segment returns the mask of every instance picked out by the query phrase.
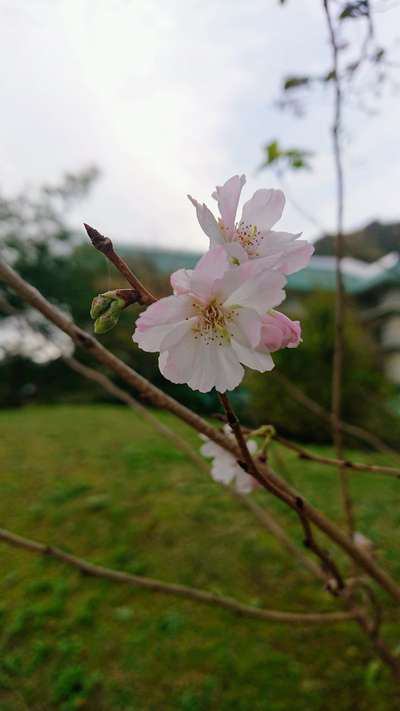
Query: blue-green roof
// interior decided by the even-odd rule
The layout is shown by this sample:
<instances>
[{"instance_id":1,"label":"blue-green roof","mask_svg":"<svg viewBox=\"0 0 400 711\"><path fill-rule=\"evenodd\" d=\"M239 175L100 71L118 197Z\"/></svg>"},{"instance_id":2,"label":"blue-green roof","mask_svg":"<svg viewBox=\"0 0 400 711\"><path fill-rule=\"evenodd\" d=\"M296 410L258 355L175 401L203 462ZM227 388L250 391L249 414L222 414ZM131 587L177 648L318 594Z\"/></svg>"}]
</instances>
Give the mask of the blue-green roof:
<instances>
[{"instance_id":1,"label":"blue-green roof","mask_svg":"<svg viewBox=\"0 0 400 711\"><path fill-rule=\"evenodd\" d=\"M330 292L334 292L336 279L335 275L334 260L329 264L320 264L327 258L321 257L315 257L308 267L288 277L288 289L299 292L308 293L320 290ZM192 269L202 254L194 252L180 251L139 248L123 248L119 249L126 257L134 259L136 255L147 258L161 273L169 274L180 268ZM400 284L400 266L398 263L377 276L368 278L360 273L359 274L344 272L343 277L344 287L347 293L354 294L361 294L372 289L389 284Z\"/></svg>"},{"instance_id":2,"label":"blue-green roof","mask_svg":"<svg viewBox=\"0 0 400 711\"><path fill-rule=\"evenodd\" d=\"M306 293L319 290L326 291L335 291L336 285L336 278L334 269L323 269L312 265L288 277L288 289L290 289ZM349 293L358 293L362 288L366 280L355 275L343 274L344 289Z\"/></svg>"}]
</instances>

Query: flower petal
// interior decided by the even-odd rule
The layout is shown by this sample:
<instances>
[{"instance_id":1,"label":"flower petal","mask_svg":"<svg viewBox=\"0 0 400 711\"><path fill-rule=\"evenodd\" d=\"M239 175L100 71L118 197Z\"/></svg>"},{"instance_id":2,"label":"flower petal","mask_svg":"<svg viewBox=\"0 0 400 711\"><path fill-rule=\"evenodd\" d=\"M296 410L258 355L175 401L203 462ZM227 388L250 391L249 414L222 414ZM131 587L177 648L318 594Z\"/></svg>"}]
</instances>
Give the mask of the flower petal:
<instances>
[{"instance_id":1,"label":"flower petal","mask_svg":"<svg viewBox=\"0 0 400 711\"><path fill-rule=\"evenodd\" d=\"M278 267L284 274L290 275L302 269L307 266L314 251L313 245L304 240L297 240L290 248L280 263Z\"/></svg>"},{"instance_id":2,"label":"flower petal","mask_svg":"<svg viewBox=\"0 0 400 711\"><path fill-rule=\"evenodd\" d=\"M135 332L132 337L133 341L137 343L141 349L150 352L154 352L159 351L163 339L174 330L174 327L192 317L193 313L192 299L188 296L169 296L161 299L148 307L140 316L137 320Z\"/></svg>"},{"instance_id":3,"label":"flower petal","mask_svg":"<svg viewBox=\"0 0 400 711\"><path fill-rule=\"evenodd\" d=\"M220 367L216 381L215 387L218 392L224 392L227 390L233 390L239 385L244 376L244 370L239 362L236 354L231 346L227 347L219 347L217 351L218 360Z\"/></svg>"},{"instance_id":4,"label":"flower petal","mask_svg":"<svg viewBox=\"0 0 400 711\"><path fill-rule=\"evenodd\" d=\"M209 238L210 240L210 248L212 248L218 244L224 244L223 236L216 220L214 216L207 206L203 203L202 205L188 194L189 201L194 205L199 223L202 229Z\"/></svg>"},{"instance_id":5,"label":"flower petal","mask_svg":"<svg viewBox=\"0 0 400 711\"><path fill-rule=\"evenodd\" d=\"M262 189L256 191L251 199L243 205L243 209L241 222L249 226L256 226L258 230L263 231L269 230L280 218L284 209L285 201L284 193L280 190L268 189L270 190Z\"/></svg>"},{"instance_id":6,"label":"flower petal","mask_svg":"<svg viewBox=\"0 0 400 711\"><path fill-rule=\"evenodd\" d=\"M183 383L187 383L193 371L193 364L195 359L197 347L197 342L195 341L191 332L188 332L185 337L168 351L164 351L160 354L159 361L159 367L160 371L165 378L176 384Z\"/></svg>"},{"instance_id":7,"label":"flower petal","mask_svg":"<svg viewBox=\"0 0 400 711\"><path fill-rule=\"evenodd\" d=\"M217 186L215 191L212 193L212 197L217 201L224 228L228 235L231 236L234 229L237 209L241 191L246 181L245 175L235 175L225 182L223 186Z\"/></svg>"},{"instance_id":8,"label":"flower petal","mask_svg":"<svg viewBox=\"0 0 400 711\"><path fill-rule=\"evenodd\" d=\"M229 346L210 345L204 344L200 339L196 343L196 355L193 364L193 371L188 382L189 387L200 392L208 392L214 387L220 392L234 389L242 380L244 372L233 349Z\"/></svg>"},{"instance_id":9,"label":"flower petal","mask_svg":"<svg viewBox=\"0 0 400 711\"><path fill-rule=\"evenodd\" d=\"M199 297L203 302L207 302L211 298L215 292L215 282L221 278L230 269L229 258L225 249L223 246L217 246L202 257L197 264L193 272L191 280L191 291Z\"/></svg>"},{"instance_id":10,"label":"flower petal","mask_svg":"<svg viewBox=\"0 0 400 711\"><path fill-rule=\"evenodd\" d=\"M268 352L263 352L259 350L255 350L247 347L240 343L236 339L231 339L232 346L240 362L244 365L259 372L265 372L273 369L274 365L272 358Z\"/></svg>"},{"instance_id":11,"label":"flower petal","mask_svg":"<svg viewBox=\"0 0 400 711\"><path fill-rule=\"evenodd\" d=\"M280 304L285 299L285 292L282 290L286 283L286 279L280 272L273 270L265 270L258 274L253 278L247 278L244 283L231 293L224 303L224 307L228 307L236 305L252 308L262 315L269 309Z\"/></svg>"},{"instance_id":12,"label":"flower petal","mask_svg":"<svg viewBox=\"0 0 400 711\"><path fill-rule=\"evenodd\" d=\"M227 485L231 483L233 479L237 476L236 463L233 457L231 457L231 461L223 460L220 458L216 458L213 463L211 469L211 475L214 480L221 483Z\"/></svg>"},{"instance_id":13,"label":"flower petal","mask_svg":"<svg viewBox=\"0 0 400 711\"><path fill-rule=\"evenodd\" d=\"M241 469L239 465L237 465L237 471L235 479L235 487L237 492L241 494L246 494L250 493L254 489L255 483L254 479L249 475Z\"/></svg>"},{"instance_id":14,"label":"flower petal","mask_svg":"<svg viewBox=\"0 0 400 711\"><path fill-rule=\"evenodd\" d=\"M230 331L237 340L247 346L254 348L260 343L262 324L262 320L259 314L255 310L247 308L239 308L237 314L232 321Z\"/></svg>"},{"instance_id":15,"label":"flower petal","mask_svg":"<svg viewBox=\"0 0 400 711\"><path fill-rule=\"evenodd\" d=\"M170 280L171 286L173 290L175 295L181 295L186 294L190 291L191 279L192 274L194 270L183 269L179 269L171 275Z\"/></svg>"},{"instance_id":16,"label":"flower petal","mask_svg":"<svg viewBox=\"0 0 400 711\"><path fill-rule=\"evenodd\" d=\"M162 351L166 350L170 351L172 347L179 343L186 335L188 332L192 332L193 327L195 326L198 321L198 317L196 315L195 317L187 318L183 321L169 326L169 330L162 340L160 344L159 350Z\"/></svg>"}]
</instances>

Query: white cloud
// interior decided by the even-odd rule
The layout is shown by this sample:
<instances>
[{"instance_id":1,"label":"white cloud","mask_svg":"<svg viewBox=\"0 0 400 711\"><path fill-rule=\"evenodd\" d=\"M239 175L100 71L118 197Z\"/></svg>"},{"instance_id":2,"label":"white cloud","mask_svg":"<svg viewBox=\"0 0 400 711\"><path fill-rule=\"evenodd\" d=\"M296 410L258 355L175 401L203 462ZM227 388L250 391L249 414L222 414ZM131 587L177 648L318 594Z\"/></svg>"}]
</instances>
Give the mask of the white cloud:
<instances>
[{"instance_id":1,"label":"white cloud","mask_svg":"<svg viewBox=\"0 0 400 711\"><path fill-rule=\"evenodd\" d=\"M315 0L291 3L284 10L274 1L156 0L38 0L34 3L18 0L0 0L3 21L0 31L3 134L9 139L0 146L1 184L9 192L29 182L54 179L64 170L76 170L90 163L97 163L105 175L79 216L105 232L135 242L199 249L206 245L185 196L187 192L206 200L214 185L238 171L248 173L248 190L273 182L271 175L254 172L260 161L262 144L276 136L285 144L313 146L319 153L315 172L290 180L295 197L329 227L333 224L333 177L326 122L330 108L314 101L310 115L302 122L276 112L272 106L283 73L324 70L329 63L322 17ZM360 113L349 116L351 141L347 162L350 170L351 195L347 212L349 226L374 218L399 219L395 175L400 156L396 138L399 117L395 98L384 101L382 117L369 123ZM289 206L282 226L312 234L316 231ZM377 18L382 40L392 41L398 9Z\"/></svg>"}]
</instances>

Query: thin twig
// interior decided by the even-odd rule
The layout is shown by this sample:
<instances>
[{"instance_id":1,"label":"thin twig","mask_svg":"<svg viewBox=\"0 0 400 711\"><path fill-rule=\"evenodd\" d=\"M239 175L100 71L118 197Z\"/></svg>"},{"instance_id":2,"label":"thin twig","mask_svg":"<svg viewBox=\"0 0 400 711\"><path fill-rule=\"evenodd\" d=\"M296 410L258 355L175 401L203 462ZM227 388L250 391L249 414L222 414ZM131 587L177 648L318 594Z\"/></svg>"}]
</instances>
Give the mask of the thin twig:
<instances>
[{"instance_id":1,"label":"thin twig","mask_svg":"<svg viewBox=\"0 0 400 711\"><path fill-rule=\"evenodd\" d=\"M355 612L301 613L260 609L243 604L232 598L219 595L206 591L177 584L172 584L156 579L139 576L93 564L86 560L75 556L57 547L46 545L31 539L22 537L4 529L0 529L0 541L25 550L55 559L77 569L82 573L93 577L107 579L114 582L118 582L164 594L186 598L194 601L227 609L240 615L268 621L304 624L319 624L344 622L355 618Z\"/></svg>"},{"instance_id":2,"label":"thin twig","mask_svg":"<svg viewBox=\"0 0 400 711\"><path fill-rule=\"evenodd\" d=\"M149 305L157 300L153 295L132 272L125 260L118 255L115 250L111 240L103 235L94 228L84 222L85 229L94 248L105 256L117 269L125 278L128 282L140 295L142 304Z\"/></svg>"},{"instance_id":3,"label":"thin twig","mask_svg":"<svg viewBox=\"0 0 400 711\"><path fill-rule=\"evenodd\" d=\"M320 561L322 566L322 575L327 576L326 583L326 589L334 596L339 596L345 604L356 617L358 623L369 638L375 651L384 663L388 665L397 681L400 682L400 662L392 653L387 645L379 636L375 622L371 623L368 617L363 612L359 612L353 600L353 591L349 589L336 564L332 559L327 551L321 547L314 537L311 525L305 511L305 503L301 497L296 497L294 507L291 501L286 498L282 491L278 489L275 494L295 510L298 515L305 534L304 545L312 551ZM220 395L220 399L225 411L228 422L237 440L239 449L242 454L246 464L246 470L258 479L259 469L248 449L246 440L237 417L227 395ZM380 617L380 608L375 602L374 594L367 585L368 597L372 607L375 620L377 615ZM272 472L268 471L268 484L266 488L274 493L269 480Z\"/></svg>"},{"instance_id":4,"label":"thin twig","mask_svg":"<svg viewBox=\"0 0 400 711\"><path fill-rule=\"evenodd\" d=\"M333 585L329 584L329 591L335 593L344 589L344 581L337 567L331 559L329 555L316 541L313 535L310 523L303 509L304 508L302 498L296 496L292 497L288 496L286 491L282 491L280 488L276 487L275 482L271 482L270 476L263 477L257 464L250 453L249 449L238 419L229 399L226 393L218 395L226 413L228 422L236 439L244 460L246 471L262 484L269 491L285 502L291 508L297 513L305 534L304 545L315 554L321 563L322 570L334 578L335 584Z\"/></svg>"},{"instance_id":5,"label":"thin twig","mask_svg":"<svg viewBox=\"0 0 400 711\"><path fill-rule=\"evenodd\" d=\"M321 421L325 423L330 430L332 426L332 414L318 403L307 395L296 385L282 373L276 372L274 376L287 390L294 399L305 407ZM376 435L356 425L345 422L342 419L339 425L341 430L354 438L367 444L378 451L388 454L398 458L400 453L393 449Z\"/></svg>"},{"instance_id":6,"label":"thin twig","mask_svg":"<svg viewBox=\"0 0 400 711\"><path fill-rule=\"evenodd\" d=\"M340 50L330 10L330 0L323 0L323 6L327 22L332 55L334 90L334 117L332 127L332 138L336 177L337 204L335 249L336 253L336 287L335 310L335 333L332 388L332 433L337 459L343 460L343 443L342 430L340 426L342 401L344 318L344 288L341 264L343 256L343 245L344 241L343 228L344 198L344 181L341 148L342 92L339 63L339 54ZM351 537L354 531L354 518L353 505L349 490L348 474L340 465L338 469L340 481L342 503L348 532Z\"/></svg>"},{"instance_id":7,"label":"thin twig","mask_svg":"<svg viewBox=\"0 0 400 711\"><path fill-rule=\"evenodd\" d=\"M279 435L275 434L274 439L284 447L297 453L301 459L334 467L341 467L350 471L367 472L386 475L400 479L400 469L394 467L382 465L372 465L355 462L345 459L340 459L331 458L313 453L299 445L287 440Z\"/></svg>"}]
</instances>

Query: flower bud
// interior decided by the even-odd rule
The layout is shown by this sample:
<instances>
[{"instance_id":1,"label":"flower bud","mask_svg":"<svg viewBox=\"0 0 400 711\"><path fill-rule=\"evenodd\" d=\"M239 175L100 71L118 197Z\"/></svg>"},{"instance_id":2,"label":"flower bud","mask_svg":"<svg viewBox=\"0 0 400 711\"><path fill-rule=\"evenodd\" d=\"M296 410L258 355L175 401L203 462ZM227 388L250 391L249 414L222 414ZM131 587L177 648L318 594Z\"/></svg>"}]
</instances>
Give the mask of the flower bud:
<instances>
[{"instance_id":1,"label":"flower bud","mask_svg":"<svg viewBox=\"0 0 400 711\"><path fill-rule=\"evenodd\" d=\"M93 303L92 305L91 314L93 319L93 313L99 315L95 316L94 331L98 334L102 334L106 333L116 326L122 312L127 305L125 300L115 295L115 291L108 294L102 295L96 298L105 297L104 301L98 303L93 310Z\"/></svg>"},{"instance_id":2,"label":"flower bud","mask_svg":"<svg viewBox=\"0 0 400 711\"><path fill-rule=\"evenodd\" d=\"M109 292L106 294L100 294L95 297L92 301L90 312L90 315L93 320L97 319L100 316L105 312L113 299Z\"/></svg>"}]
</instances>

